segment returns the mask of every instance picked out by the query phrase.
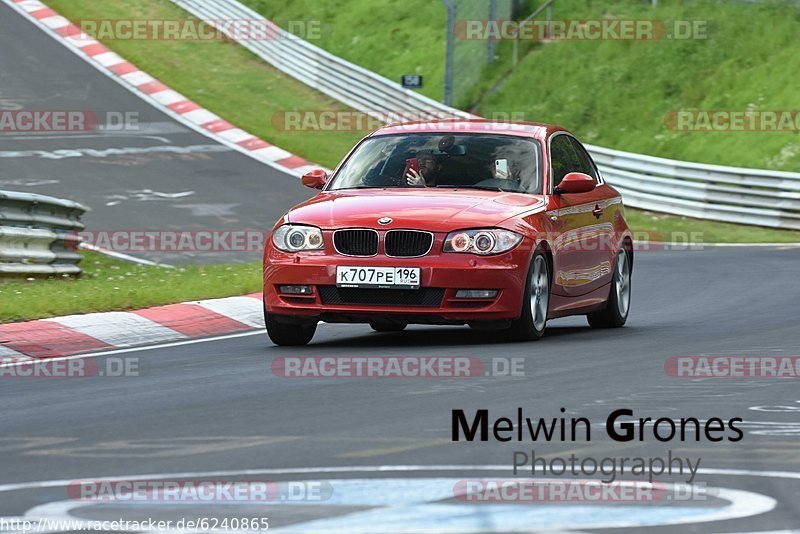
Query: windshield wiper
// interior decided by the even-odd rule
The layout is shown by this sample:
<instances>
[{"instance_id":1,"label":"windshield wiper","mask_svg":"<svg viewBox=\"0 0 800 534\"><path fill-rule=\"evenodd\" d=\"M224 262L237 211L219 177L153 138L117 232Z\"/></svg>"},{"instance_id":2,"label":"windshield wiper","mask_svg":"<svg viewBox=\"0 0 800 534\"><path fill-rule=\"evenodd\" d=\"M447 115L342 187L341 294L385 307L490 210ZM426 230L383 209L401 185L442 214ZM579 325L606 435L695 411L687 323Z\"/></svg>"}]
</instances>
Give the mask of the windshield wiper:
<instances>
[{"instance_id":1,"label":"windshield wiper","mask_svg":"<svg viewBox=\"0 0 800 534\"><path fill-rule=\"evenodd\" d=\"M382 189L385 188L396 187L397 186L385 185L359 185L361 186L345 187L347 188L335 189L338 190L343 190L364 189L373 189L378 188Z\"/></svg>"},{"instance_id":2,"label":"windshield wiper","mask_svg":"<svg viewBox=\"0 0 800 534\"><path fill-rule=\"evenodd\" d=\"M466 189L473 189L493 191L509 192L514 192L517 190L508 190L500 188L496 186L467 185L436 185L437 188Z\"/></svg>"}]
</instances>

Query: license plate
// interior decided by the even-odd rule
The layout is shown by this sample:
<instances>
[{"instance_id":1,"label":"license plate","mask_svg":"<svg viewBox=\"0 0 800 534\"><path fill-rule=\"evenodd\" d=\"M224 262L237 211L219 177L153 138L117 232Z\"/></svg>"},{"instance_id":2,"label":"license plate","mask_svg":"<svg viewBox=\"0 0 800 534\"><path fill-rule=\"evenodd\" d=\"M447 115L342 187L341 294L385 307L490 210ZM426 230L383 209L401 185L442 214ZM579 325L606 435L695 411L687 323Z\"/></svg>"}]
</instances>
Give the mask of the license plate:
<instances>
[{"instance_id":1,"label":"license plate","mask_svg":"<svg viewBox=\"0 0 800 534\"><path fill-rule=\"evenodd\" d=\"M369 267L347 266L337 266L336 275L336 281L337 287L358 288L414 289L420 288L420 268L416 267Z\"/></svg>"}]
</instances>

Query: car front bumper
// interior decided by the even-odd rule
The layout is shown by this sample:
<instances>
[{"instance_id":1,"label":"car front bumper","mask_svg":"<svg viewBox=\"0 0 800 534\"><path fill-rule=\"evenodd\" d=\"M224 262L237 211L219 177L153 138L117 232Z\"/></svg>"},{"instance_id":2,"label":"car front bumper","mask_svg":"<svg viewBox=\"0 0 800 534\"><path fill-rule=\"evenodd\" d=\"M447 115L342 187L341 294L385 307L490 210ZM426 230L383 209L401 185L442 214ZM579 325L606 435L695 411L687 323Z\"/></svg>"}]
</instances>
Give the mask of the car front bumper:
<instances>
[{"instance_id":1,"label":"car front bumper","mask_svg":"<svg viewBox=\"0 0 800 534\"><path fill-rule=\"evenodd\" d=\"M511 320L519 317L530 259L530 249L524 242L507 253L485 257L468 254L443 253L414 258L394 258L381 255L370 257L350 257L331 252L284 253L269 244L265 254L264 271L264 301L266 311L288 321L319 320L330 322L354 322L387 321L438 324L456 324ZM408 290L392 289L376 289L356 290L336 287L336 266L401 267L420 267L421 288ZM456 298L456 291L482 289L497 290L495 298L475 299ZM312 295L282 294L278 288L283 285L307 285L312 287Z\"/></svg>"}]
</instances>

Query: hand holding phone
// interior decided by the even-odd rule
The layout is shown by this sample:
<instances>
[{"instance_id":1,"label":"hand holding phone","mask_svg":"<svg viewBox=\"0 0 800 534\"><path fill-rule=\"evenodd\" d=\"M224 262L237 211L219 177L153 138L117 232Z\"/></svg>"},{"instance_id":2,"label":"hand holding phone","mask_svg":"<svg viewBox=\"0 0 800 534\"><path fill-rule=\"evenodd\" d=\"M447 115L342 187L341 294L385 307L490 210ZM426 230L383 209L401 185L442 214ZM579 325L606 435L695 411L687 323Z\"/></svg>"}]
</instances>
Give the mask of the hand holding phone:
<instances>
[{"instance_id":1,"label":"hand holding phone","mask_svg":"<svg viewBox=\"0 0 800 534\"><path fill-rule=\"evenodd\" d=\"M424 178L420 172L419 162L417 158L408 158L406 161L403 177L408 185L415 186L425 185Z\"/></svg>"}]
</instances>

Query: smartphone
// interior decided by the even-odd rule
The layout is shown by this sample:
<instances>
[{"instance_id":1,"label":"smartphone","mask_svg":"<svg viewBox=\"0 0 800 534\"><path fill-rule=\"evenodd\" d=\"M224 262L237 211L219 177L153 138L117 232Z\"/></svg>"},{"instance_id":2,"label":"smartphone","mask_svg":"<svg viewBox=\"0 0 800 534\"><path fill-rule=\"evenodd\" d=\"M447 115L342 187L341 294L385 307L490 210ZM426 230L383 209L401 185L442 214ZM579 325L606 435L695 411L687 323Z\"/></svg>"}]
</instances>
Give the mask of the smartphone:
<instances>
[{"instance_id":1,"label":"smartphone","mask_svg":"<svg viewBox=\"0 0 800 534\"><path fill-rule=\"evenodd\" d=\"M409 173L409 171L413 169L417 173L419 173L420 165L419 167L419 162L417 158L410 158L406 160L405 169L402 176L404 180Z\"/></svg>"},{"instance_id":2,"label":"smartphone","mask_svg":"<svg viewBox=\"0 0 800 534\"><path fill-rule=\"evenodd\" d=\"M506 159L499 159L495 161L495 177L498 179L506 179L509 177L508 162Z\"/></svg>"}]
</instances>

